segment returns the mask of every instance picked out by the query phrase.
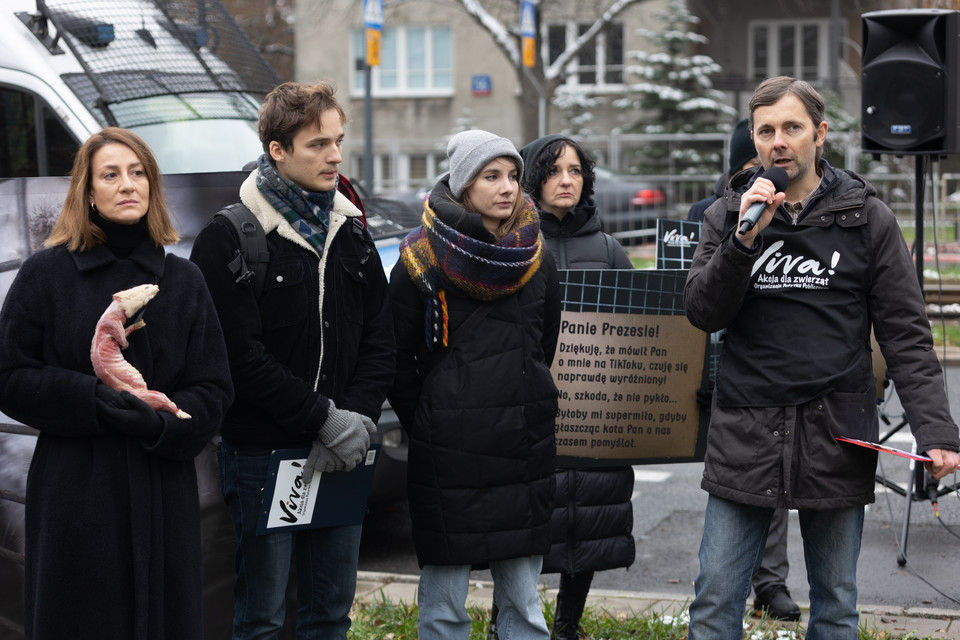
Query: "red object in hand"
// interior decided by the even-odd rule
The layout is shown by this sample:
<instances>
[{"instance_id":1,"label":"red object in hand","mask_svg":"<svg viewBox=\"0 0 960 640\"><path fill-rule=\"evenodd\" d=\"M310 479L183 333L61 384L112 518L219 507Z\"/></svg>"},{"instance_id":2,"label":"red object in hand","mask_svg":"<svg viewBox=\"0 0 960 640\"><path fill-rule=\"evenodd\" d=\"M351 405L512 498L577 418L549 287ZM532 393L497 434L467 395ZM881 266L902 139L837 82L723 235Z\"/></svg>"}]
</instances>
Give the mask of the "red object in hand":
<instances>
[{"instance_id":1,"label":"red object in hand","mask_svg":"<svg viewBox=\"0 0 960 640\"><path fill-rule=\"evenodd\" d=\"M171 399L161 392L148 389L140 372L123 357L122 350L128 346L127 337L134 331L146 325L141 318L126 328L124 325L128 319L155 297L159 290L157 285L145 284L112 294L113 299L97 323L91 346L91 359L95 374L106 384L118 391L127 391L141 399L153 409L167 411L174 414L181 419L189 419L191 415L179 409Z\"/></svg>"}]
</instances>

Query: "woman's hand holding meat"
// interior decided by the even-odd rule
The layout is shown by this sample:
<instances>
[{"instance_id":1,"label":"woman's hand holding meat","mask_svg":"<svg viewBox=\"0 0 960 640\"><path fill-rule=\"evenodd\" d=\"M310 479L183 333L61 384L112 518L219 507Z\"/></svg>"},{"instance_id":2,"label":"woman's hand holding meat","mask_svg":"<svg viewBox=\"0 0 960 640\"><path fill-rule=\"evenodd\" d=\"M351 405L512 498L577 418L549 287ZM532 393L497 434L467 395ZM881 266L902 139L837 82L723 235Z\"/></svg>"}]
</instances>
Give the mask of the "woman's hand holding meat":
<instances>
[{"instance_id":1,"label":"woman's hand holding meat","mask_svg":"<svg viewBox=\"0 0 960 640\"><path fill-rule=\"evenodd\" d=\"M106 384L98 382L95 387L97 414L99 420L103 426L127 436L149 439L156 439L161 434L164 425L163 420L159 413L143 401L127 391L117 391Z\"/></svg>"}]
</instances>

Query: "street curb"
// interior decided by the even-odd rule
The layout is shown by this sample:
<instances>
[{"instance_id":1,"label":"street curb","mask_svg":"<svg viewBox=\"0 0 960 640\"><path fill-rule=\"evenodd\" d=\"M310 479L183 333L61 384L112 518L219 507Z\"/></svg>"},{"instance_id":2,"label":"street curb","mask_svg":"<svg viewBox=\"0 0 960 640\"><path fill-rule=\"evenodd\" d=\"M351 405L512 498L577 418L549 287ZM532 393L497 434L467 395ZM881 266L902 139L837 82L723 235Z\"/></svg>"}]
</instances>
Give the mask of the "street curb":
<instances>
[{"instance_id":1,"label":"street curb","mask_svg":"<svg viewBox=\"0 0 960 640\"><path fill-rule=\"evenodd\" d=\"M934 347L938 358L943 365L949 365L953 366L960 365L960 347L941 347Z\"/></svg>"},{"instance_id":2,"label":"street curb","mask_svg":"<svg viewBox=\"0 0 960 640\"><path fill-rule=\"evenodd\" d=\"M648 610L650 602L669 602L684 608L688 607L692 599L692 594L688 597L674 593L638 592L603 589L592 589L588 596L588 605L603 608L604 601L611 600L644 602L648 604L630 608L639 613ZM949 621L960 620L960 610L920 607L907 608L885 605L875 605L859 604L858 608L862 615L879 616L893 616L909 618ZM359 571L357 576L358 582L378 583L382 585L397 584L416 584L420 580L418 575L388 573L384 572ZM471 580L470 586L472 590L492 591L493 583L488 580ZM809 612L810 602L797 601L803 612ZM545 588L544 592L552 596L556 596L557 588ZM377 593L380 589L374 589L367 594ZM357 596L362 600L367 597Z\"/></svg>"},{"instance_id":3,"label":"street curb","mask_svg":"<svg viewBox=\"0 0 960 640\"><path fill-rule=\"evenodd\" d=\"M944 620L960 620L960 610L954 610L938 608L915 607L913 608L903 608L891 606L876 606L862 605L858 607L863 614L881 615L890 615L914 618ZM809 610L809 603L801 607Z\"/></svg>"}]
</instances>

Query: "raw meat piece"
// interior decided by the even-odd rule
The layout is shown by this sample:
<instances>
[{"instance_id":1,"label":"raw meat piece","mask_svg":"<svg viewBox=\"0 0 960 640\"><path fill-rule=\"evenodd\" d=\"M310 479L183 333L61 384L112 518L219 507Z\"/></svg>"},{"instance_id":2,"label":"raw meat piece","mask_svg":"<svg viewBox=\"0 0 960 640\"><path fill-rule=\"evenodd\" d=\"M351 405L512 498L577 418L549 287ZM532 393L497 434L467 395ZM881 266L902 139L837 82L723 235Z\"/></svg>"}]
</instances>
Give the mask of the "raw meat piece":
<instances>
[{"instance_id":1,"label":"raw meat piece","mask_svg":"<svg viewBox=\"0 0 960 640\"><path fill-rule=\"evenodd\" d=\"M152 284L144 284L112 294L113 299L97 323L91 346L91 359L95 373L102 381L118 391L127 391L144 401L153 409L167 411L174 414L181 419L187 419L191 416L177 407L175 403L162 392L149 390L140 372L125 359L121 351L128 346L127 336L146 324L141 318L128 327L124 327L125 322L157 295L159 286Z\"/></svg>"}]
</instances>

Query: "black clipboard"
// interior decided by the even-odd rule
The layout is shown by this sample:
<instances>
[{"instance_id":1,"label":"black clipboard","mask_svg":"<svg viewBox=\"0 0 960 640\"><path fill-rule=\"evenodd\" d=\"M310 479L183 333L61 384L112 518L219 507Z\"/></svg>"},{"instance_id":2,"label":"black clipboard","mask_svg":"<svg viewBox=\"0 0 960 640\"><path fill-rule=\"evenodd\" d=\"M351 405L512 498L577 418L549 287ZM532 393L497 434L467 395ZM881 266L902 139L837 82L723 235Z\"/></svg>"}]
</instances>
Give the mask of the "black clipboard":
<instances>
[{"instance_id":1,"label":"black clipboard","mask_svg":"<svg viewBox=\"0 0 960 640\"><path fill-rule=\"evenodd\" d=\"M315 473L310 483L304 483L301 476L304 464L309 453L308 448L274 450L271 455L256 532L259 535L316 528L356 525L362 523L376 465L380 452L380 444L372 444L363 461L354 469L348 472Z\"/></svg>"}]
</instances>

